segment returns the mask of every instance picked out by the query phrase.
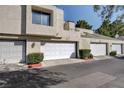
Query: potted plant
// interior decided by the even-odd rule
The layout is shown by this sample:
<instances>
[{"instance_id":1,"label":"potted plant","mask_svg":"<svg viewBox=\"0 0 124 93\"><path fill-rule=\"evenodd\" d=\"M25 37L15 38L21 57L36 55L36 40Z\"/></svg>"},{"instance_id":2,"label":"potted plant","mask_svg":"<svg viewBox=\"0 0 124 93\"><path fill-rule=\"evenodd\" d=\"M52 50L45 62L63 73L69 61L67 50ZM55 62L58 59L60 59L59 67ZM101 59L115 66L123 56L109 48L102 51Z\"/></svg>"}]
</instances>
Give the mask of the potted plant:
<instances>
[{"instance_id":1,"label":"potted plant","mask_svg":"<svg viewBox=\"0 0 124 93\"><path fill-rule=\"evenodd\" d=\"M117 52L115 51L111 51L110 54L110 56L116 56L117 54Z\"/></svg>"},{"instance_id":2,"label":"potted plant","mask_svg":"<svg viewBox=\"0 0 124 93\"><path fill-rule=\"evenodd\" d=\"M28 57L28 62L27 65L28 63L28 68L41 68L42 66L41 62L42 62L44 57L43 53L30 53L29 55L28 53L27 59Z\"/></svg>"},{"instance_id":3,"label":"potted plant","mask_svg":"<svg viewBox=\"0 0 124 93\"><path fill-rule=\"evenodd\" d=\"M88 58L91 59L93 59L93 55L91 54L89 54Z\"/></svg>"},{"instance_id":4,"label":"potted plant","mask_svg":"<svg viewBox=\"0 0 124 93\"><path fill-rule=\"evenodd\" d=\"M91 50L89 49L80 49L79 52L80 58L83 59L87 60L89 58Z\"/></svg>"}]
</instances>

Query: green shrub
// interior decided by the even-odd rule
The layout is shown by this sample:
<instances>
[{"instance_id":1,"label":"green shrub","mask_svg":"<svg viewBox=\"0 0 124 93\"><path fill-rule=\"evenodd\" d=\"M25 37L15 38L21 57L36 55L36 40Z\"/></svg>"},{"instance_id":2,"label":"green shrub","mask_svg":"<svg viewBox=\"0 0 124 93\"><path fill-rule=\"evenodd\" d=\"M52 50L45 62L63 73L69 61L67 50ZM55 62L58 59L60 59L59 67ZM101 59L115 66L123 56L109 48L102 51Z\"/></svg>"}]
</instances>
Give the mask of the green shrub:
<instances>
[{"instance_id":1,"label":"green shrub","mask_svg":"<svg viewBox=\"0 0 124 93\"><path fill-rule=\"evenodd\" d=\"M117 54L117 52L115 51L111 51L110 54L110 56L116 56Z\"/></svg>"},{"instance_id":2,"label":"green shrub","mask_svg":"<svg viewBox=\"0 0 124 93\"><path fill-rule=\"evenodd\" d=\"M84 59L89 57L91 50L89 49L81 49L80 51L79 49L79 54L81 59Z\"/></svg>"},{"instance_id":3,"label":"green shrub","mask_svg":"<svg viewBox=\"0 0 124 93\"><path fill-rule=\"evenodd\" d=\"M43 53L32 53L27 56L28 60L28 64L37 64L43 61L44 56Z\"/></svg>"},{"instance_id":4,"label":"green shrub","mask_svg":"<svg viewBox=\"0 0 124 93\"><path fill-rule=\"evenodd\" d=\"M91 53L88 58L91 59L93 58L93 55Z\"/></svg>"}]
</instances>

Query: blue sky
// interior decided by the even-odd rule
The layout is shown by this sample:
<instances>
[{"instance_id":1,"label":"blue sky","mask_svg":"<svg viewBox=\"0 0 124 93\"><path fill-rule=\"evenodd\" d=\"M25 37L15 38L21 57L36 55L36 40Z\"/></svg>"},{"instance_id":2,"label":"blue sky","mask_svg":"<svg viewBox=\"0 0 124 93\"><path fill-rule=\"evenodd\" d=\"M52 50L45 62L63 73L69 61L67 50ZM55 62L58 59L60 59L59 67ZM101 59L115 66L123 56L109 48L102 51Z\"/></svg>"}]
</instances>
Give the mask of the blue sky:
<instances>
[{"instance_id":1,"label":"blue sky","mask_svg":"<svg viewBox=\"0 0 124 93\"><path fill-rule=\"evenodd\" d=\"M101 24L101 18L99 18L95 12L93 10L93 6L91 5L60 5L56 6L64 10L64 19L67 20L75 21L76 23L76 21L81 19L86 20L89 24L93 25L93 29L94 29L98 28Z\"/></svg>"}]
</instances>

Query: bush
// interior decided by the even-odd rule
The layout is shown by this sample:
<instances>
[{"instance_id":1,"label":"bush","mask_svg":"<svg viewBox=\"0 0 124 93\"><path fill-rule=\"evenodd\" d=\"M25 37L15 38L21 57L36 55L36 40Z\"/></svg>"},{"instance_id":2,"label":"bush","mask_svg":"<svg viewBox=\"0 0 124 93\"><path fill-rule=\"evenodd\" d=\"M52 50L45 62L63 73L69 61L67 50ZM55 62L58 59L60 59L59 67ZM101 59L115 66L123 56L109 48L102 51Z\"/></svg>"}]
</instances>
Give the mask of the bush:
<instances>
[{"instance_id":1,"label":"bush","mask_svg":"<svg viewBox=\"0 0 124 93\"><path fill-rule=\"evenodd\" d=\"M81 59L84 59L89 57L91 50L89 49L81 49L80 51L79 49L79 54Z\"/></svg>"},{"instance_id":2,"label":"bush","mask_svg":"<svg viewBox=\"0 0 124 93\"><path fill-rule=\"evenodd\" d=\"M91 53L88 58L91 59L93 59L93 55Z\"/></svg>"},{"instance_id":3,"label":"bush","mask_svg":"<svg viewBox=\"0 0 124 93\"><path fill-rule=\"evenodd\" d=\"M44 56L43 53L32 53L27 56L28 58L28 64L37 64L43 61Z\"/></svg>"},{"instance_id":4,"label":"bush","mask_svg":"<svg viewBox=\"0 0 124 93\"><path fill-rule=\"evenodd\" d=\"M111 51L110 54L110 56L116 56L117 54L117 52L115 51Z\"/></svg>"}]
</instances>

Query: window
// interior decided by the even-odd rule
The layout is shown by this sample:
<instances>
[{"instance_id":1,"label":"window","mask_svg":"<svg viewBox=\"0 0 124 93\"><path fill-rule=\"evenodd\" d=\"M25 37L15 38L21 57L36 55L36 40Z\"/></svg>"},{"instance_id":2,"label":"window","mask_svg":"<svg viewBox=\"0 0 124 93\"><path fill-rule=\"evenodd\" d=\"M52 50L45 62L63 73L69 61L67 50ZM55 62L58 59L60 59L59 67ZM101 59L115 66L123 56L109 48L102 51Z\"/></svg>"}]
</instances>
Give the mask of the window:
<instances>
[{"instance_id":1,"label":"window","mask_svg":"<svg viewBox=\"0 0 124 93\"><path fill-rule=\"evenodd\" d=\"M50 26L50 14L48 13L41 12L33 11L32 14L32 23L34 24L38 24Z\"/></svg>"}]
</instances>

